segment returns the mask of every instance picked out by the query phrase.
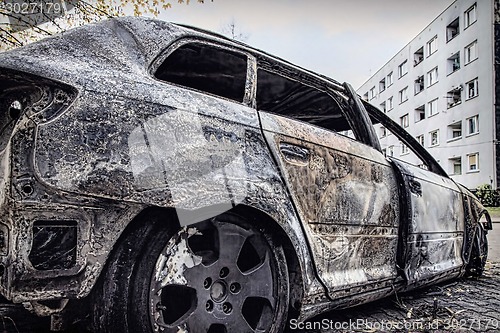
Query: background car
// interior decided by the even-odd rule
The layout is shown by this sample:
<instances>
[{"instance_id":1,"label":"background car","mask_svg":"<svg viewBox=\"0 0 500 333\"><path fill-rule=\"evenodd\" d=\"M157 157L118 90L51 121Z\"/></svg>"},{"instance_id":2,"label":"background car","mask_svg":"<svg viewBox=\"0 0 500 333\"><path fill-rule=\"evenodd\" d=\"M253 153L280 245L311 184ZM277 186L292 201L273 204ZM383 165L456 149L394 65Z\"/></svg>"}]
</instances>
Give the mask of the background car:
<instances>
[{"instance_id":1,"label":"background car","mask_svg":"<svg viewBox=\"0 0 500 333\"><path fill-rule=\"evenodd\" d=\"M492 227L488 213L467 189L454 183L423 147L374 106L360 100L352 87L306 70L248 46L202 30L144 18L118 18L82 27L0 55L0 101L2 130L0 134L0 292L10 301L25 304L39 316L52 316L52 329L62 329L88 317L94 331L125 332L282 332L289 318L304 320L327 310L353 306L403 291L468 274L481 274L486 258L486 231ZM385 155L372 125L380 123L422 161L418 167ZM487 223L478 222L484 214Z\"/></svg>"}]
</instances>

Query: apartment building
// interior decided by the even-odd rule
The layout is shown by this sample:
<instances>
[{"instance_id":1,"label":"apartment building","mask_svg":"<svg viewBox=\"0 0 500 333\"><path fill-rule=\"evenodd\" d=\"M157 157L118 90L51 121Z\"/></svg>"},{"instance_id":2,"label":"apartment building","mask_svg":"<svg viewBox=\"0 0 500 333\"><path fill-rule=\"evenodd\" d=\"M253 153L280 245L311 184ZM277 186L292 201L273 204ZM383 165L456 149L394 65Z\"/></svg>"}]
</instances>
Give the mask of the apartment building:
<instances>
[{"instance_id":1,"label":"apartment building","mask_svg":"<svg viewBox=\"0 0 500 333\"><path fill-rule=\"evenodd\" d=\"M495 80L500 83L499 20L500 0L458 0L453 3L358 89L358 94L379 108L416 138L435 158L453 179L471 189L486 183L496 188L500 181L500 161L497 147L500 118L500 95L495 89ZM382 147L388 155L418 165L422 164L414 154L386 129L378 125L377 130Z\"/></svg>"}]
</instances>

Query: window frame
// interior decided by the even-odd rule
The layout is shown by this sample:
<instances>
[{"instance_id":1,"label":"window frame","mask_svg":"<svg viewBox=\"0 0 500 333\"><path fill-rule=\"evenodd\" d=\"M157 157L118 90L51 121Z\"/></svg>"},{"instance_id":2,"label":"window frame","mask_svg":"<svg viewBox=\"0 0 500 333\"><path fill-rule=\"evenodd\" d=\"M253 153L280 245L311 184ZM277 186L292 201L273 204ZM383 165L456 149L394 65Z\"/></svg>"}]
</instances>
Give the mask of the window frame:
<instances>
[{"instance_id":1,"label":"window frame","mask_svg":"<svg viewBox=\"0 0 500 333\"><path fill-rule=\"evenodd\" d=\"M177 40L168 45L152 63L148 71L150 76L156 81L162 84L166 84L189 90L195 92L205 94L212 97L219 98L223 100L251 107L253 107L254 99L254 93L252 88L256 79L256 71L252 70L256 67L256 59L254 55L247 51L227 44L217 42L210 39L199 37L188 36ZM181 47L182 47L188 44L202 44L240 54L246 57L247 66L244 93L242 101L236 100L198 89L172 82L158 79L155 75L160 67L171 54Z\"/></svg>"},{"instance_id":2,"label":"window frame","mask_svg":"<svg viewBox=\"0 0 500 333\"><path fill-rule=\"evenodd\" d=\"M475 98L479 95L478 82L478 77L475 78L467 82L466 83L466 100L469 100ZM474 95L471 96L470 93L471 89L470 88L470 84L474 84L474 89L473 87Z\"/></svg>"},{"instance_id":3,"label":"window frame","mask_svg":"<svg viewBox=\"0 0 500 333\"><path fill-rule=\"evenodd\" d=\"M419 144L423 147L425 147L425 137L422 133L421 135L416 136L416 139Z\"/></svg>"},{"instance_id":4,"label":"window frame","mask_svg":"<svg viewBox=\"0 0 500 333\"><path fill-rule=\"evenodd\" d=\"M466 29L476 22L477 22L477 2L464 11L464 29ZM470 15L469 15L472 11L474 14L473 20L471 21Z\"/></svg>"},{"instance_id":5,"label":"window frame","mask_svg":"<svg viewBox=\"0 0 500 333\"><path fill-rule=\"evenodd\" d=\"M462 102L462 90L463 90L461 86L459 86L447 92L447 109L449 109L461 104Z\"/></svg>"},{"instance_id":6,"label":"window frame","mask_svg":"<svg viewBox=\"0 0 500 333\"><path fill-rule=\"evenodd\" d=\"M466 137L467 137L479 134L480 131L479 126L479 114L469 117L466 118L466 124L467 128ZM474 131L471 131L471 121L473 121L474 127Z\"/></svg>"},{"instance_id":7,"label":"window frame","mask_svg":"<svg viewBox=\"0 0 500 333\"><path fill-rule=\"evenodd\" d=\"M414 94L416 95L422 92L425 88L425 84L424 75L421 75L417 77L417 78L414 82Z\"/></svg>"},{"instance_id":8,"label":"window frame","mask_svg":"<svg viewBox=\"0 0 500 333\"><path fill-rule=\"evenodd\" d=\"M453 157L448 159L450 163L451 167L451 171L450 175L453 176L463 175L462 164L462 157L460 156L458 157ZM456 166L458 165L460 169L460 171L458 174L456 171Z\"/></svg>"},{"instance_id":9,"label":"window frame","mask_svg":"<svg viewBox=\"0 0 500 333\"><path fill-rule=\"evenodd\" d=\"M400 79L408 73L408 60L404 60L398 67L398 79Z\"/></svg>"},{"instance_id":10,"label":"window frame","mask_svg":"<svg viewBox=\"0 0 500 333\"><path fill-rule=\"evenodd\" d=\"M414 110L415 118L414 116L415 121L413 122L417 123L426 119L426 111L425 104L422 105L414 109Z\"/></svg>"},{"instance_id":11,"label":"window frame","mask_svg":"<svg viewBox=\"0 0 500 333\"><path fill-rule=\"evenodd\" d=\"M463 135L463 129L462 120L460 120L450 124L447 126L448 130L448 137L447 142L451 142L462 139ZM460 131L460 135L459 136L455 136L453 135L457 132Z\"/></svg>"},{"instance_id":12,"label":"window frame","mask_svg":"<svg viewBox=\"0 0 500 333\"><path fill-rule=\"evenodd\" d=\"M380 93L386 90L386 77L382 78L379 82L379 93Z\"/></svg>"},{"instance_id":13,"label":"window frame","mask_svg":"<svg viewBox=\"0 0 500 333\"><path fill-rule=\"evenodd\" d=\"M450 75L454 73L459 70L460 70L461 66L460 57L460 51L458 51L455 53L447 58L447 75Z\"/></svg>"},{"instance_id":14,"label":"window frame","mask_svg":"<svg viewBox=\"0 0 500 333\"><path fill-rule=\"evenodd\" d=\"M467 173L473 173L478 172L480 171L479 156L479 152L473 152L475 153L471 153L467 154ZM473 164L471 164L471 157L475 157L475 163ZM475 167L471 169L471 165L475 165Z\"/></svg>"},{"instance_id":15,"label":"window frame","mask_svg":"<svg viewBox=\"0 0 500 333\"><path fill-rule=\"evenodd\" d=\"M418 50L414 52L414 67L420 64L424 59L425 58L424 53L424 48L423 46L418 49Z\"/></svg>"},{"instance_id":16,"label":"window frame","mask_svg":"<svg viewBox=\"0 0 500 333\"><path fill-rule=\"evenodd\" d=\"M439 133L439 129L434 130L430 131L429 132L429 138L430 136L429 143L429 148L438 146L440 143ZM436 141L434 144L433 141L433 134L436 134Z\"/></svg>"},{"instance_id":17,"label":"window frame","mask_svg":"<svg viewBox=\"0 0 500 333\"><path fill-rule=\"evenodd\" d=\"M398 94L399 96L400 103L398 104L401 104L407 101L408 101L408 86L406 86L406 87L400 90Z\"/></svg>"},{"instance_id":18,"label":"window frame","mask_svg":"<svg viewBox=\"0 0 500 333\"><path fill-rule=\"evenodd\" d=\"M403 115L400 118L400 126L404 128L408 128L409 126L409 114L407 113Z\"/></svg>"},{"instance_id":19,"label":"window frame","mask_svg":"<svg viewBox=\"0 0 500 333\"><path fill-rule=\"evenodd\" d=\"M454 39L455 38L460 34L460 16L457 16L456 18L449 23L446 27L446 39L447 43ZM453 34L453 32L454 31L457 33ZM455 28L455 24L456 22L456 26Z\"/></svg>"},{"instance_id":20,"label":"window frame","mask_svg":"<svg viewBox=\"0 0 500 333\"><path fill-rule=\"evenodd\" d=\"M426 57L430 57L432 55L437 52L438 48L438 36L436 35L432 38L426 43L427 49Z\"/></svg>"},{"instance_id":21,"label":"window frame","mask_svg":"<svg viewBox=\"0 0 500 333\"><path fill-rule=\"evenodd\" d=\"M392 71L388 74L387 74L386 79L387 83L386 81L386 88L390 87L394 83L393 76L393 72Z\"/></svg>"},{"instance_id":22,"label":"window frame","mask_svg":"<svg viewBox=\"0 0 500 333\"><path fill-rule=\"evenodd\" d=\"M438 71L438 66L437 66L428 71L427 74L427 87L430 87L435 84L439 82ZM435 78L433 81L433 73L435 73Z\"/></svg>"},{"instance_id":23,"label":"window frame","mask_svg":"<svg viewBox=\"0 0 500 333\"><path fill-rule=\"evenodd\" d=\"M478 59L478 50L477 39L472 42L464 47L464 61L465 65L467 65ZM471 52L469 51L473 48L471 47L474 47L474 58L471 57Z\"/></svg>"},{"instance_id":24,"label":"window frame","mask_svg":"<svg viewBox=\"0 0 500 333\"><path fill-rule=\"evenodd\" d=\"M393 110L394 107L393 96L392 96L387 99L387 106L386 108L387 112Z\"/></svg>"},{"instance_id":25,"label":"window frame","mask_svg":"<svg viewBox=\"0 0 500 333\"><path fill-rule=\"evenodd\" d=\"M428 108L425 108L429 110L429 114L428 117L430 117L434 116L439 113L439 103L438 105L439 98L436 98L432 100L428 102L427 101ZM433 105L433 103L435 103L435 111L434 108L432 107Z\"/></svg>"}]
</instances>

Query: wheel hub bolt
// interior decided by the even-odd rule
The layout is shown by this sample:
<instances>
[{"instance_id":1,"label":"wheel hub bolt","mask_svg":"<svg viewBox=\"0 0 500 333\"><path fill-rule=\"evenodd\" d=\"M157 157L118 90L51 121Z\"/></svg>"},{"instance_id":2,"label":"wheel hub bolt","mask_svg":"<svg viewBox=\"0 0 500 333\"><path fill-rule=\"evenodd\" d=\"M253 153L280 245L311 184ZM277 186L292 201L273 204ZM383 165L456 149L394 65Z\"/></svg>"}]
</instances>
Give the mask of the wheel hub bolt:
<instances>
[{"instance_id":1,"label":"wheel hub bolt","mask_svg":"<svg viewBox=\"0 0 500 333\"><path fill-rule=\"evenodd\" d=\"M241 289L241 285L239 283L235 282L230 285L230 291L234 294L238 293Z\"/></svg>"},{"instance_id":2,"label":"wheel hub bolt","mask_svg":"<svg viewBox=\"0 0 500 333\"><path fill-rule=\"evenodd\" d=\"M230 303L226 302L225 302L222 307L223 312L226 314L228 314L232 312L232 305Z\"/></svg>"},{"instance_id":3,"label":"wheel hub bolt","mask_svg":"<svg viewBox=\"0 0 500 333\"><path fill-rule=\"evenodd\" d=\"M228 273L229 275L229 269L227 267L223 267L220 271L219 276L221 277L219 278L223 278L227 277Z\"/></svg>"},{"instance_id":4,"label":"wheel hub bolt","mask_svg":"<svg viewBox=\"0 0 500 333\"><path fill-rule=\"evenodd\" d=\"M203 284L205 289L209 289L212 283L212 279L209 277L207 277L204 281L204 283Z\"/></svg>"},{"instance_id":5,"label":"wheel hub bolt","mask_svg":"<svg viewBox=\"0 0 500 333\"><path fill-rule=\"evenodd\" d=\"M208 312L212 312L214 306L212 301L210 300L206 302L206 309Z\"/></svg>"}]
</instances>

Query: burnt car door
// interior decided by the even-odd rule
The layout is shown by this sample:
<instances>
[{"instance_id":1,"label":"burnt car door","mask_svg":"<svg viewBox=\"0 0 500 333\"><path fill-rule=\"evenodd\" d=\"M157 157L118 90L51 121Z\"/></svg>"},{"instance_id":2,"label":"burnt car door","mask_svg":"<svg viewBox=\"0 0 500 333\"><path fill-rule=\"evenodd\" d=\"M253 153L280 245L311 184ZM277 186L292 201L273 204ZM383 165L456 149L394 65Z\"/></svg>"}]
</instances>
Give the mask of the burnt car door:
<instances>
[{"instance_id":1,"label":"burnt car door","mask_svg":"<svg viewBox=\"0 0 500 333\"><path fill-rule=\"evenodd\" d=\"M382 126L398 140L398 145L405 151L406 159L416 161L418 165L413 165L397 158L398 153L388 157L397 172L401 188L402 217L401 224L401 241L398 252L398 265L401 267L409 288L421 286L445 277L450 279L455 274L459 275L463 262L462 253L465 227L464 210L461 191L440 166L430 155L414 138L381 112L369 106L368 110L374 123L381 122L378 126Z\"/></svg>"},{"instance_id":2,"label":"burnt car door","mask_svg":"<svg viewBox=\"0 0 500 333\"><path fill-rule=\"evenodd\" d=\"M306 77L297 72L290 73L287 67L261 61L257 74L257 106L265 137L288 185L293 202L303 222L303 227L309 241L319 277L326 286L332 298L338 298L352 294L378 290L377 295L384 291L388 292L397 276L396 261L396 251L398 243L399 207L397 181L392 167L381 152L368 145L353 138L352 129L343 112L348 107L346 96L335 96L317 87Z\"/></svg>"}]
</instances>

